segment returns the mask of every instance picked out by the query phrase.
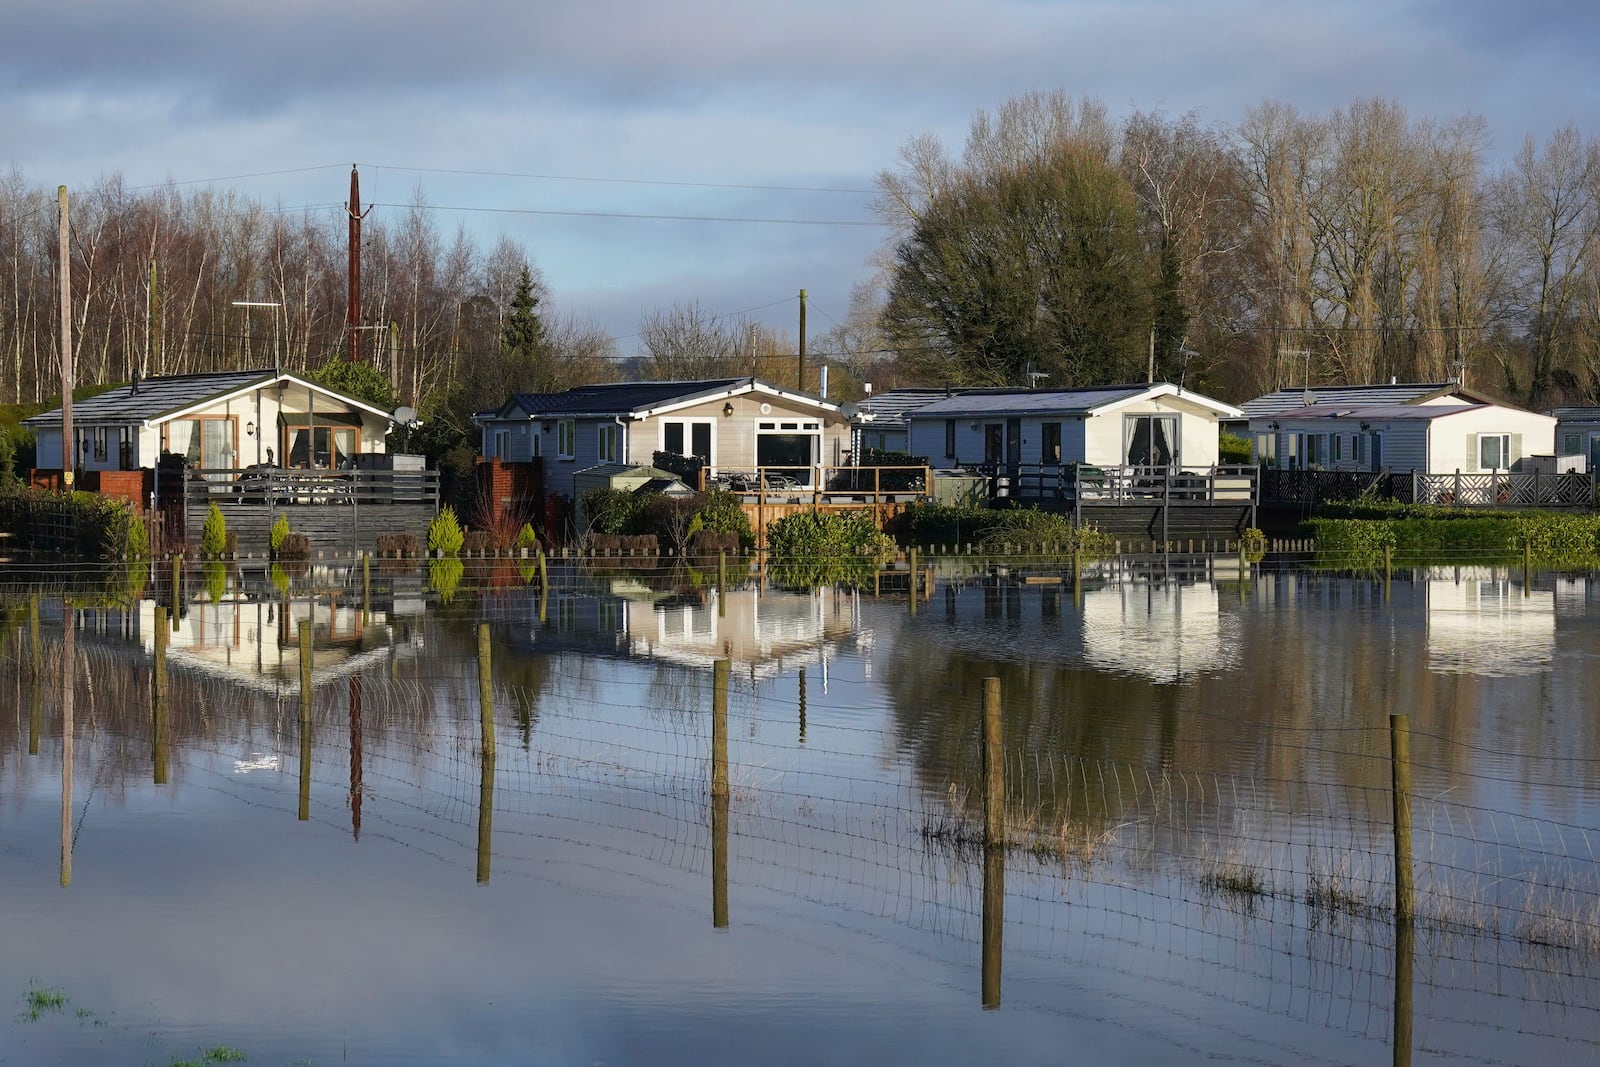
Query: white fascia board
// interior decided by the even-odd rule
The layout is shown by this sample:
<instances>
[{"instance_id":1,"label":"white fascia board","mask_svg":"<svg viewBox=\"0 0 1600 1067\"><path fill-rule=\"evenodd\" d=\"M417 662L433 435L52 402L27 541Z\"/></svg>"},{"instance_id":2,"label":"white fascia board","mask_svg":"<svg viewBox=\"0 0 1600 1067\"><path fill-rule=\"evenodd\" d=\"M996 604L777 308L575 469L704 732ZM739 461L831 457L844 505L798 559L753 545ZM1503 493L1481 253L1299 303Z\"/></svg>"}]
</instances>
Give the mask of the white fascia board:
<instances>
[{"instance_id":1,"label":"white fascia board","mask_svg":"<svg viewBox=\"0 0 1600 1067\"><path fill-rule=\"evenodd\" d=\"M350 405L387 421L392 421L392 413L384 411L355 398L336 393L326 388L291 374L267 375L256 382L161 415L147 421L146 426L153 426L205 410L210 407L263 389L272 388L281 383L289 383L303 387L341 403Z\"/></svg>"},{"instance_id":2,"label":"white fascia board","mask_svg":"<svg viewBox=\"0 0 1600 1067\"><path fill-rule=\"evenodd\" d=\"M1194 392L1180 389L1171 383L1156 383L1141 391L1089 409L1086 414L1099 415L1130 404L1169 397L1213 412L1221 419L1243 419L1244 415L1241 409Z\"/></svg>"}]
</instances>

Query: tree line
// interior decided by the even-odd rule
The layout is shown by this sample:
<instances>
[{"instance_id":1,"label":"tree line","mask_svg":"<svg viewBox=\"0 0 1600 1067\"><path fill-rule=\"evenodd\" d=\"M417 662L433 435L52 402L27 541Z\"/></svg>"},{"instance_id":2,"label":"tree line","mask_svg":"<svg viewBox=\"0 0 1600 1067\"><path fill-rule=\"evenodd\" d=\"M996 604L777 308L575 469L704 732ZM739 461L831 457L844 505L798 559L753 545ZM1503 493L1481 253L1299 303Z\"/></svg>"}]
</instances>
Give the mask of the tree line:
<instances>
[{"instance_id":1,"label":"tree line","mask_svg":"<svg viewBox=\"0 0 1600 1067\"><path fill-rule=\"evenodd\" d=\"M837 367L835 397L875 385L1081 385L1154 378L1179 381L1234 402L1290 385L1455 379L1522 403L1600 402L1600 145L1571 124L1494 162L1481 118L1418 119L1393 102L1367 98L1320 116L1265 102L1232 128L1141 110L1116 120L1100 102L1053 92L1028 94L976 115L959 155L927 135L906 142L898 166L879 175L878 210L891 231L845 322L810 339L806 387L816 389L819 362ZM80 383L274 364L310 374L346 355L346 222L344 210L283 210L223 189L169 185L132 189L115 175L72 193L73 346ZM510 390L542 391L621 377L685 378L758 374L795 385L797 338L690 301L641 313L636 352L625 357L596 325L550 311L550 293L524 246L503 238L486 248L464 229L441 233L419 188L413 208L370 216L363 228L363 347L388 395L467 436L469 413L499 404ZM13 171L0 179L0 404L52 403L57 391L56 196Z\"/></svg>"},{"instance_id":2,"label":"tree line","mask_svg":"<svg viewBox=\"0 0 1600 1067\"><path fill-rule=\"evenodd\" d=\"M1418 119L1390 100L1364 99L1321 116L1272 102L1255 107L1236 128L1203 125L1197 117L1136 111L1119 122L1099 102L1036 92L977 115L959 157L929 136L904 145L899 166L880 175L880 212L896 228L856 322L881 334L871 345L896 352L905 377L930 384L1021 385L1039 373L1046 385L1138 380L1181 380L1234 401L1297 385L1450 380L1465 372L1468 384L1530 405L1600 400L1600 145L1570 125L1492 165L1481 118Z\"/></svg>"}]
</instances>

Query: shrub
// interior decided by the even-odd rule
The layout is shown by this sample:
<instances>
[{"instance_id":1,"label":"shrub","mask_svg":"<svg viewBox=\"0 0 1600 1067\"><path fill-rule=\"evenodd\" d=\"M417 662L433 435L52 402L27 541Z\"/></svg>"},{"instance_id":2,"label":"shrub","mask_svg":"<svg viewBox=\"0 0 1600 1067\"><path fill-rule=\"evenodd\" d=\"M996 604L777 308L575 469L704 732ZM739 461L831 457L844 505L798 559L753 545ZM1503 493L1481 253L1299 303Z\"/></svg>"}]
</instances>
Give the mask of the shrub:
<instances>
[{"instance_id":1,"label":"shrub","mask_svg":"<svg viewBox=\"0 0 1600 1067\"><path fill-rule=\"evenodd\" d=\"M1059 552L1077 551L1096 556L1110 555L1114 549L1114 540L1094 527L1074 528L1069 517L1032 508L991 509L986 507L919 502L912 505L895 520L892 528L898 540L911 546L940 545L955 547L973 543L988 551L998 551L1007 546L1055 546Z\"/></svg>"},{"instance_id":2,"label":"shrub","mask_svg":"<svg viewBox=\"0 0 1600 1067\"><path fill-rule=\"evenodd\" d=\"M464 573L464 565L459 559L452 557L432 560L428 562L429 585L439 596L442 603L448 605L453 601Z\"/></svg>"},{"instance_id":3,"label":"shrub","mask_svg":"<svg viewBox=\"0 0 1600 1067\"><path fill-rule=\"evenodd\" d=\"M876 568L894 554L894 542L879 530L872 517L863 511L851 514L815 511L798 513L779 520L768 527L768 547L773 559L773 577L781 585L804 587L838 583L861 585L869 583Z\"/></svg>"},{"instance_id":4,"label":"shrub","mask_svg":"<svg viewBox=\"0 0 1600 1067\"><path fill-rule=\"evenodd\" d=\"M1224 432L1219 434L1219 464L1250 464L1253 459L1251 442L1249 438L1239 435Z\"/></svg>"},{"instance_id":5,"label":"shrub","mask_svg":"<svg viewBox=\"0 0 1600 1067\"><path fill-rule=\"evenodd\" d=\"M531 525L525 522L518 532L513 547L520 549L536 549L540 547L539 537Z\"/></svg>"},{"instance_id":6,"label":"shrub","mask_svg":"<svg viewBox=\"0 0 1600 1067\"><path fill-rule=\"evenodd\" d=\"M430 525L427 544L430 552L441 552L448 556L454 556L461 551L465 537L453 508L448 504L443 506Z\"/></svg>"},{"instance_id":7,"label":"shrub","mask_svg":"<svg viewBox=\"0 0 1600 1067\"><path fill-rule=\"evenodd\" d=\"M277 558L287 560L308 560L311 555L311 547L309 539L306 535L297 533L288 533L283 539L276 554Z\"/></svg>"},{"instance_id":8,"label":"shrub","mask_svg":"<svg viewBox=\"0 0 1600 1067\"><path fill-rule=\"evenodd\" d=\"M272 555L276 556L279 552L283 542L290 532L289 522L286 514L280 512L269 531L269 546Z\"/></svg>"},{"instance_id":9,"label":"shrub","mask_svg":"<svg viewBox=\"0 0 1600 1067\"><path fill-rule=\"evenodd\" d=\"M645 510L651 498L620 489L598 488L584 493L580 501L590 532L621 535L646 532Z\"/></svg>"},{"instance_id":10,"label":"shrub","mask_svg":"<svg viewBox=\"0 0 1600 1067\"><path fill-rule=\"evenodd\" d=\"M748 518L738 498L732 493L714 489L698 496L698 514L701 530L712 533L735 535L739 546L754 547L754 537Z\"/></svg>"},{"instance_id":11,"label":"shrub","mask_svg":"<svg viewBox=\"0 0 1600 1067\"><path fill-rule=\"evenodd\" d=\"M213 502L209 507L201 531L200 547L203 555L209 557L219 557L229 550L229 541L225 518L217 504Z\"/></svg>"},{"instance_id":12,"label":"shrub","mask_svg":"<svg viewBox=\"0 0 1600 1067\"><path fill-rule=\"evenodd\" d=\"M384 557L395 556L402 558L412 558L418 554L418 543L416 537L409 533L399 533L397 534L383 534L376 537L375 547L379 554Z\"/></svg>"},{"instance_id":13,"label":"shrub","mask_svg":"<svg viewBox=\"0 0 1600 1067\"><path fill-rule=\"evenodd\" d=\"M495 538L492 531L479 529L474 529L464 532L461 545L462 549L470 553L479 554L496 549Z\"/></svg>"},{"instance_id":14,"label":"shrub","mask_svg":"<svg viewBox=\"0 0 1600 1067\"><path fill-rule=\"evenodd\" d=\"M149 557L150 549L148 528L142 518L136 514L130 514L127 524L123 557L130 560L141 560Z\"/></svg>"},{"instance_id":15,"label":"shrub","mask_svg":"<svg viewBox=\"0 0 1600 1067\"><path fill-rule=\"evenodd\" d=\"M691 538L689 545L689 553L702 559L715 559L722 553L726 553L730 556L738 555L741 548L741 540L738 534L702 529Z\"/></svg>"}]
</instances>

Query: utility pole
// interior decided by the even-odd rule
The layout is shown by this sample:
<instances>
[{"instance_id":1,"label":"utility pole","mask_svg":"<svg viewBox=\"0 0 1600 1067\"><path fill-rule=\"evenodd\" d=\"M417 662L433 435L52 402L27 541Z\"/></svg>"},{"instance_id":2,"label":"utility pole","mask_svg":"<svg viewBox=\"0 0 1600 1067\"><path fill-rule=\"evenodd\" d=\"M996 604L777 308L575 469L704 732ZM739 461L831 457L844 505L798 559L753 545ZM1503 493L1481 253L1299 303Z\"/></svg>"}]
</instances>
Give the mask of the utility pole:
<instances>
[{"instance_id":1,"label":"utility pole","mask_svg":"<svg viewBox=\"0 0 1600 1067\"><path fill-rule=\"evenodd\" d=\"M353 163L350 181L350 198L346 205L349 220L348 227L348 277L347 327L349 336L347 357L350 362L360 361L361 288L360 279L361 256L360 251L361 223L367 212L361 211L358 168Z\"/></svg>"},{"instance_id":2,"label":"utility pole","mask_svg":"<svg viewBox=\"0 0 1600 1067\"><path fill-rule=\"evenodd\" d=\"M1155 327L1153 323L1150 331L1149 340L1147 380L1147 384L1153 384L1154 380L1155 352Z\"/></svg>"},{"instance_id":3,"label":"utility pole","mask_svg":"<svg viewBox=\"0 0 1600 1067\"><path fill-rule=\"evenodd\" d=\"M75 477L74 446L74 432L72 414L72 396L74 385L74 374L72 340L68 188L62 184L58 189L59 243L60 363L62 398L62 488L69 492L73 489Z\"/></svg>"},{"instance_id":4,"label":"utility pole","mask_svg":"<svg viewBox=\"0 0 1600 1067\"><path fill-rule=\"evenodd\" d=\"M798 355L798 390L804 393L805 387L806 320L806 290L802 288L799 292L799 332Z\"/></svg>"}]
</instances>

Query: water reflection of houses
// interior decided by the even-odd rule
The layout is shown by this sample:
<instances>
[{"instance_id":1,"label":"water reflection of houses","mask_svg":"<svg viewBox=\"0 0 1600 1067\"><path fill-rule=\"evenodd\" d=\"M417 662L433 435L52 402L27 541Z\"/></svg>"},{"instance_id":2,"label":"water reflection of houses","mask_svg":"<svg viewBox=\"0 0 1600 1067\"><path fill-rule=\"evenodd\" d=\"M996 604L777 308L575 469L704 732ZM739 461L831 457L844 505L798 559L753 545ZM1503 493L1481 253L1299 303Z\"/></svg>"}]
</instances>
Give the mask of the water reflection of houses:
<instances>
[{"instance_id":1,"label":"water reflection of houses","mask_svg":"<svg viewBox=\"0 0 1600 1067\"><path fill-rule=\"evenodd\" d=\"M805 665L825 663L856 641L860 626L860 605L856 594L828 588L809 593L765 592L755 587L731 589L720 595L711 589L682 592L654 589L639 580L618 578L580 596L561 597L553 606L546 626L531 630L536 647L549 651L569 647L588 652L653 659L708 670L717 659L730 659L740 671L762 679Z\"/></svg>"},{"instance_id":2,"label":"water reflection of houses","mask_svg":"<svg viewBox=\"0 0 1600 1067\"><path fill-rule=\"evenodd\" d=\"M1222 612L1217 586L1211 583L1195 584L1142 582L1122 583L1084 593L1082 612L1084 659L1100 669L1143 675L1159 682L1179 681L1186 673L1231 669L1239 665L1240 637L1237 615Z\"/></svg>"},{"instance_id":3,"label":"water reflection of houses","mask_svg":"<svg viewBox=\"0 0 1600 1067\"><path fill-rule=\"evenodd\" d=\"M1502 568L1478 567L1430 568L1417 576L1426 585L1428 667L1433 672L1490 676L1513 676L1539 674L1550 666L1556 643L1556 591L1550 588L1529 587ZM1570 580L1563 591L1569 599L1575 594Z\"/></svg>"}]
</instances>

